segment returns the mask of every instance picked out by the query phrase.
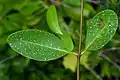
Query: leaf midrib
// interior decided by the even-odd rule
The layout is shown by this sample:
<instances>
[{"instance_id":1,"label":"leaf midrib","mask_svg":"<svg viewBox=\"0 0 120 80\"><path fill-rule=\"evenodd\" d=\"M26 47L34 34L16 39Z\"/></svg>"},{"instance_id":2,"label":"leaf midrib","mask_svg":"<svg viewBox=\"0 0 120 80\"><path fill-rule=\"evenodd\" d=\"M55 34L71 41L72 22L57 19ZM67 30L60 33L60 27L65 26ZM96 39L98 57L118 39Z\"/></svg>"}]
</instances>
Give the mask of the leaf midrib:
<instances>
[{"instance_id":1,"label":"leaf midrib","mask_svg":"<svg viewBox=\"0 0 120 80\"><path fill-rule=\"evenodd\" d=\"M20 40L20 41L32 44L42 46L40 47L45 47L51 49L52 49L63 52L67 53L71 53L67 51L62 49L55 48L43 45L37 43L29 42L31 41Z\"/></svg>"},{"instance_id":2,"label":"leaf midrib","mask_svg":"<svg viewBox=\"0 0 120 80\"><path fill-rule=\"evenodd\" d=\"M101 33L106 27L104 27L108 24L106 24L103 28L98 34L98 37L96 34L96 37L92 40L84 51L86 51L95 40L99 37Z\"/></svg>"}]
</instances>

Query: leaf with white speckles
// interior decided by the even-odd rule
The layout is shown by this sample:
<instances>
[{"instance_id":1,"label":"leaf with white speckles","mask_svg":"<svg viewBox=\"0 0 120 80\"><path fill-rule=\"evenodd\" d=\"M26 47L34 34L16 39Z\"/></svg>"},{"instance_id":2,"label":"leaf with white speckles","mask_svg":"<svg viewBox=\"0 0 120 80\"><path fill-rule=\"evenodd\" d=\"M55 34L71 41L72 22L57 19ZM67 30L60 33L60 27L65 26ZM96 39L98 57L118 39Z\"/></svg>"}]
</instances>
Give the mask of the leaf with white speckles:
<instances>
[{"instance_id":1,"label":"leaf with white speckles","mask_svg":"<svg viewBox=\"0 0 120 80\"><path fill-rule=\"evenodd\" d=\"M53 5L49 7L47 13L46 17L48 18L46 19L49 27L52 31L58 34L62 34L61 35L63 34L60 29L60 27L58 21L57 14L55 6L53 6Z\"/></svg>"},{"instance_id":2,"label":"leaf with white speckles","mask_svg":"<svg viewBox=\"0 0 120 80\"><path fill-rule=\"evenodd\" d=\"M118 18L115 12L111 10L106 10L102 11L99 13L94 17L90 20L88 21L87 26L88 29L87 30L86 42L86 46L85 51L82 52L85 52L87 50L96 50L101 48L111 40L115 33L117 29L118 25Z\"/></svg>"},{"instance_id":3,"label":"leaf with white speckles","mask_svg":"<svg viewBox=\"0 0 120 80\"><path fill-rule=\"evenodd\" d=\"M47 61L56 59L61 57L69 53L72 53L67 51L66 50L63 44L62 40L61 40L54 35L47 32L42 31L40 30L32 29L30 30L25 30L16 32L12 34L8 37L8 42L11 48L22 55L31 59L37 60L40 61Z\"/></svg>"}]
</instances>

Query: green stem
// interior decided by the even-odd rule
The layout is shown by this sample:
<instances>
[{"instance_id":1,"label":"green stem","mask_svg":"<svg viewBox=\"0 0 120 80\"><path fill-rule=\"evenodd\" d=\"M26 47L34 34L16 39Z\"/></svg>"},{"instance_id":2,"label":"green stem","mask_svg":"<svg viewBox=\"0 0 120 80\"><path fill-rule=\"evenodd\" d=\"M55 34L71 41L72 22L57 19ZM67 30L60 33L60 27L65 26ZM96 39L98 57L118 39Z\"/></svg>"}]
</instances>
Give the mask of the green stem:
<instances>
[{"instance_id":1,"label":"green stem","mask_svg":"<svg viewBox=\"0 0 120 80\"><path fill-rule=\"evenodd\" d=\"M81 56L77 55L77 80L80 80L80 57Z\"/></svg>"},{"instance_id":2,"label":"green stem","mask_svg":"<svg viewBox=\"0 0 120 80\"><path fill-rule=\"evenodd\" d=\"M0 61L0 64L4 64L3 63L10 60L11 59L15 58L17 55L13 55L15 56L11 56L4 59Z\"/></svg>"},{"instance_id":3,"label":"green stem","mask_svg":"<svg viewBox=\"0 0 120 80\"><path fill-rule=\"evenodd\" d=\"M84 3L83 5L83 0L79 0L81 1L80 4L80 13L81 11L80 16L81 14L80 21L80 31L79 44L79 49L77 57L77 80L80 80L80 61L81 53L81 49L82 37L82 32L83 20L83 9Z\"/></svg>"}]
</instances>

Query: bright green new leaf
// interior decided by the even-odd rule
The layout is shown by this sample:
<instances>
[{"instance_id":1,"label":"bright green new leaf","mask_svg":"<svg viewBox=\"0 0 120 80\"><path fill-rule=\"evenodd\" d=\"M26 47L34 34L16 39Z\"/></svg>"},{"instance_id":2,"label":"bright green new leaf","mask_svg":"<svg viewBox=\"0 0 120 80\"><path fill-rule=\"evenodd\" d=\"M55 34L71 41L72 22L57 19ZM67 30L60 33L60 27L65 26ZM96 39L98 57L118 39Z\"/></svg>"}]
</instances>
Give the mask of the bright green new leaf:
<instances>
[{"instance_id":1,"label":"bright green new leaf","mask_svg":"<svg viewBox=\"0 0 120 80\"><path fill-rule=\"evenodd\" d=\"M63 39L64 45L65 45L67 50L70 51L72 51L74 47L72 40L69 34L66 32L67 33L63 33L63 35L61 37L62 41Z\"/></svg>"},{"instance_id":2,"label":"bright green new leaf","mask_svg":"<svg viewBox=\"0 0 120 80\"><path fill-rule=\"evenodd\" d=\"M58 21L56 9L53 5L49 7L47 13L47 17L46 15L47 19L47 22L49 26L50 29L54 32L58 34L62 34L61 35L63 34L60 29L60 27Z\"/></svg>"},{"instance_id":3,"label":"bright green new leaf","mask_svg":"<svg viewBox=\"0 0 120 80\"><path fill-rule=\"evenodd\" d=\"M39 30L33 29L31 30L25 30L16 32L12 34L8 37L8 42L12 49L24 56L29 58L32 59L40 61L47 61L56 59L61 57L71 52L66 51L66 50L63 44L62 40L61 40L55 36L47 32L46 32Z\"/></svg>"},{"instance_id":4,"label":"bright green new leaf","mask_svg":"<svg viewBox=\"0 0 120 80\"><path fill-rule=\"evenodd\" d=\"M69 69L73 71L74 72L75 72L77 64L77 56L74 54L68 54L70 55L65 56L63 62L64 67ZM87 52L81 56L80 60L80 64L87 68L88 66L88 59L90 52Z\"/></svg>"},{"instance_id":5,"label":"bright green new leaf","mask_svg":"<svg viewBox=\"0 0 120 80\"><path fill-rule=\"evenodd\" d=\"M81 56L80 60L80 64L87 68L88 66L88 62L89 60L88 59L90 52L87 52Z\"/></svg>"},{"instance_id":6,"label":"bright green new leaf","mask_svg":"<svg viewBox=\"0 0 120 80\"><path fill-rule=\"evenodd\" d=\"M73 54L68 54L70 55L65 56L63 62L64 67L69 69L73 71L74 72L75 72L77 64L77 56Z\"/></svg>"},{"instance_id":7,"label":"bright green new leaf","mask_svg":"<svg viewBox=\"0 0 120 80\"><path fill-rule=\"evenodd\" d=\"M115 33L118 26L118 18L115 12L111 10L105 10L103 11L102 11L99 13L94 17L90 20L88 21L87 28L88 28L87 31L86 42L86 46L85 51L88 50L96 50L101 48L111 40Z\"/></svg>"}]
</instances>

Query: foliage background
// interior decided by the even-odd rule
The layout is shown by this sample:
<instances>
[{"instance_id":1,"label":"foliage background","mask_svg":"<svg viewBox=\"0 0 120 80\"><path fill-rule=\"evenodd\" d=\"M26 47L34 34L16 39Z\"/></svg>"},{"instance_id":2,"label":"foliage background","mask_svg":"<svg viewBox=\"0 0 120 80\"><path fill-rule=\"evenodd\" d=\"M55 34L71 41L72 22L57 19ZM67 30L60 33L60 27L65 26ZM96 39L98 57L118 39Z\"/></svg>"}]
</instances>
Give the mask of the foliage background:
<instances>
[{"instance_id":1,"label":"foliage background","mask_svg":"<svg viewBox=\"0 0 120 80\"><path fill-rule=\"evenodd\" d=\"M28 0L0 0L0 80L75 80L76 76L76 72L74 70L74 66L73 64L71 69L69 66L65 66L64 63L65 58L61 58L54 61L44 62L40 62L33 60L28 59L20 55L12 50L7 43L7 36L13 32L25 29L32 29L34 28L44 30L52 33L49 28L46 21L46 12L48 7L52 4L56 5L58 16L59 22L61 29L66 30L71 36L75 46L74 51L78 51L79 30L80 9L80 4L79 0ZM88 53L81 61L81 69L80 67L81 73L81 80L98 80L98 77L100 77L104 80L119 80L120 78L120 66L119 68L120 62L120 24L115 35L113 39L105 46L101 49L97 51L93 52L94 51L88 52ZM94 15L102 10L106 9L110 9L114 10L117 14L119 18L119 24L120 22L120 0L98 0L94 1L90 0L85 0L84 3L85 4L84 9L84 20L83 37L83 41L82 46L84 46L84 42L86 33L86 21L94 16ZM72 57L69 61L73 63L74 63L74 61ZM86 65L90 67L85 68Z\"/></svg>"}]
</instances>

